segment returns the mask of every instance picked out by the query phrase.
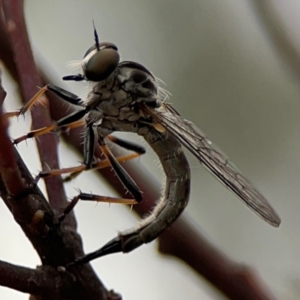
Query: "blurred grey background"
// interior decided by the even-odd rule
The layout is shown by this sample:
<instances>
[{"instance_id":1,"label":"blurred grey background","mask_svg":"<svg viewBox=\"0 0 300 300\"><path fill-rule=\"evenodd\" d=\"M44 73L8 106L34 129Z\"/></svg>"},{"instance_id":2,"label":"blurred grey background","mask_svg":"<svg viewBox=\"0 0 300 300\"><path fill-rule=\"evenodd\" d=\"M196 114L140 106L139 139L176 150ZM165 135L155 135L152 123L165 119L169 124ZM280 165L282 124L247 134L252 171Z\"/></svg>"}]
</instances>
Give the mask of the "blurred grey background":
<instances>
[{"instance_id":1,"label":"blurred grey background","mask_svg":"<svg viewBox=\"0 0 300 300\"><path fill-rule=\"evenodd\" d=\"M191 120L208 135L264 194L282 218L282 225L276 230L255 215L206 171L192 156L188 154L192 171L192 191L189 206L184 213L202 233L234 260L252 266L259 274L278 298L287 300L300 298L300 236L299 214L300 210L300 96L299 79L289 64L285 63L284 56L275 46L253 1L248 0L152 0L50 1L26 0L26 16L29 34L39 60L46 59L57 72L57 84L62 85L61 77L72 73L65 63L74 60L79 60L93 43L92 19L94 20L101 40L115 42L118 46L123 59L136 61L144 65L167 84L166 89L172 93L170 101L185 118ZM188 292L189 299L225 299L205 281L179 261L158 255L155 242L126 255L113 255L94 261L93 265L108 288L120 291L125 299L185 299ZM138 221L135 216L122 206L90 203L80 203L76 209L79 225L79 230L83 237L86 251L95 250L115 236L117 231L133 226ZM0 240L5 241L0 248L0 259L34 268L39 262L37 255L1 201L0 218ZM286 30L290 40L300 52L299 22L300 2L285 0L284 4L269 0L268 4L279 15L278 30ZM77 187L87 192L109 195L113 193L90 174L84 174L65 188L69 196L75 195ZM19 148L32 173L37 173L40 168L33 141L21 144ZM159 180L163 180L163 174L156 157L150 150L136 163L147 166ZM14 110L20 106L16 94L16 88L5 75L3 84L9 93L5 105L6 110ZM30 129L30 118L26 115L26 119L12 120L11 136L16 137ZM76 165L80 159L62 144L61 149L61 163L63 167ZM5 288L0 288L0 299L28 299L28 296ZM67 88L82 96L86 90L81 83L72 83ZM132 139L144 143L131 134Z\"/></svg>"}]
</instances>

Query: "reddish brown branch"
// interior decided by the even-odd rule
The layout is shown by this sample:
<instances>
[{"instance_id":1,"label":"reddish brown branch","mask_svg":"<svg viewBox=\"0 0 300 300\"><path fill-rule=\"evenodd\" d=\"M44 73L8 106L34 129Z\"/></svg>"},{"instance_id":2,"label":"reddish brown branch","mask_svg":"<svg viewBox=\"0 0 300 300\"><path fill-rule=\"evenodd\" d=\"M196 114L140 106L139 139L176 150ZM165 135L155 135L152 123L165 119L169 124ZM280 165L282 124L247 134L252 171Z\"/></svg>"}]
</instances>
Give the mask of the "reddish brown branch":
<instances>
[{"instance_id":1,"label":"reddish brown branch","mask_svg":"<svg viewBox=\"0 0 300 300\"><path fill-rule=\"evenodd\" d=\"M23 13L23 1L17 1L3 0L3 10L8 41L14 56L14 60L23 97L26 102L38 91L37 87L42 86L42 82L36 69L30 45ZM52 134L47 134L49 135L41 136L37 141L37 145L43 169L49 168L54 169L59 167L57 151L57 137ZM55 209L59 210L66 201L62 182L59 177L50 177L44 180L51 205ZM48 101L44 96L43 100L43 104L32 110L33 129L40 128L51 125L51 120L48 109ZM72 218L72 223L75 228L76 226L75 218Z\"/></svg>"},{"instance_id":2,"label":"reddish brown branch","mask_svg":"<svg viewBox=\"0 0 300 300\"><path fill-rule=\"evenodd\" d=\"M5 183L6 188L10 195L19 195L23 193L25 188L24 182L22 180L15 158L12 144L10 139L7 134L8 122L8 118L3 117L2 112L2 105L0 105L0 142L1 140L0 147L0 174L2 174L3 179ZM1 85L1 96L0 102L2 103L5 98L5 93Z\"/></svg>"}]
</instances>

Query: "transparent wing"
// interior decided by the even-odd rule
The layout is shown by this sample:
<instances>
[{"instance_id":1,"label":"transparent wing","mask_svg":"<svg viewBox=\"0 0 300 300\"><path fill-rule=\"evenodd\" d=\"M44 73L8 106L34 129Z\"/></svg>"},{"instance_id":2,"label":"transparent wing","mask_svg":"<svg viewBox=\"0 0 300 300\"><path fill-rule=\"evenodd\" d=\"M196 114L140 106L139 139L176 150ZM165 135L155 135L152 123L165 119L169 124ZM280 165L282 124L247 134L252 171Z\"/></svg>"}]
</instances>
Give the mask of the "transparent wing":
<instances>
[{"instance_id":1,"label":"transparent wing","mask_svg":"<svg viewBox=\"0 0 300 300\"><path fill-rule=\"evenodd\" d=\"M160 124L182 144L197 158L198 158L201 164L205 167L241 199L256 213L271 225L278 227L281 221L275 210L271 207L263 195L253 187L253 186L239 171L220 150L215 147L202 131L191 122L182 118L176 110L169 104L164 103L161 107L155 109L144 106L143 110L149 114L156 122Z\"/></svg>"}]
</instances>

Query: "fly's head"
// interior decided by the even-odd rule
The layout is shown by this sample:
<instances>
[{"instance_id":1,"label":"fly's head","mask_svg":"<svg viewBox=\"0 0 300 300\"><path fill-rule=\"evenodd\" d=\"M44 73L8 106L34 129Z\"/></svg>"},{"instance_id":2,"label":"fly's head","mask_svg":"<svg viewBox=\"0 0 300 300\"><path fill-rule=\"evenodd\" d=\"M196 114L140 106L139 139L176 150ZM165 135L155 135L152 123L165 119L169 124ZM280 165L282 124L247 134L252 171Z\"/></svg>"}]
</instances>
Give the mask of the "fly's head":
<instances>
[{"instance_id":1,"label":"fly's head","mask_svg":"<svg viewBox=\"0 0 300 300\"><path fill-rule=\"evenodd\" d=\"M117 47L114 43L106 42L99 43L98 35L96 30L94 27L94 34L95 44L89 48L85 54L81 63L82 69L83 74L73 75L63 77L63 80L67 80L80 81L84 80L88 81L99 82L105 80L117 69L119 62L120 58Z\"/></svg>"},{"instance_id":2,"label":"fly's head","mask_svg":"<svg viewBox=\"0 0 300 300\"><path fill-rule=\"evenodd\" d=\"M112 43L106 42L96 44L90 47L84 56L82 63L83 76L84 76L86 80L97 82L102 81L108 78L116 69L119 63L120 58L117 46Z\"/></svg>"}]
</instances>

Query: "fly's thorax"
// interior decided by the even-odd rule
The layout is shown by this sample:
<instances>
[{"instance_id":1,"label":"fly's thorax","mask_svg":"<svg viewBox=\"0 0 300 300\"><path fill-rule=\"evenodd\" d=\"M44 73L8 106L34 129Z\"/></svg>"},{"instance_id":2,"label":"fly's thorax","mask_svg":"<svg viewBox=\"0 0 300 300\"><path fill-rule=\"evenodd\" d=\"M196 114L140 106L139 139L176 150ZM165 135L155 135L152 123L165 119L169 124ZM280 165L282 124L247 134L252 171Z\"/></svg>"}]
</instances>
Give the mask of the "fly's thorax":
<instances>
[{"instance_id":1,"label":"fly's thorax","mask_svg":"<svg viewBox=\"0 0 300 300\"><path fill-rule=\"evenodd\" d=\"M151 72L143 66L137 63L133 62L122 62L119 66L119 74L117 75L117 79L121 84L123 89L139 98L139 97L144 98L148 98L157 97L158 85L155 78Z\"/></svg>"},{"instance_id":2,"label":"fly's thorax","mask_svg":"<svg viewBox=\"0 0 300 300\"><path fill-rule=\"evenodd\" d=\"M121 121L134 122L143 116L139 108L140 104L143 103L151 105L155 104L158 100L157 90L158 86L152 73L142 66L136 63L130 62L125 62L120 64L117 70L109 78L94 85L93 89L88 97L87 105L91 108L102 112L104 115L114 117Z\"/></svg>"},{"instance_id":3,"label":"fly's thorax","mask_svg":"<svg viewBox=\"0 0 300 300\"><path fill-rule=\"evenodd\" d=\"M120 86L117 81L116 78L118 72L117 70L112 74L105 80L98 82L94 84L92 89L88 95L86 101L86 105L90 107L90 109L98 109L99 104L103 101L110 101L112 97L112 93L115 91L119 91L120 90Z\"/></svg>"}]
</instances>

